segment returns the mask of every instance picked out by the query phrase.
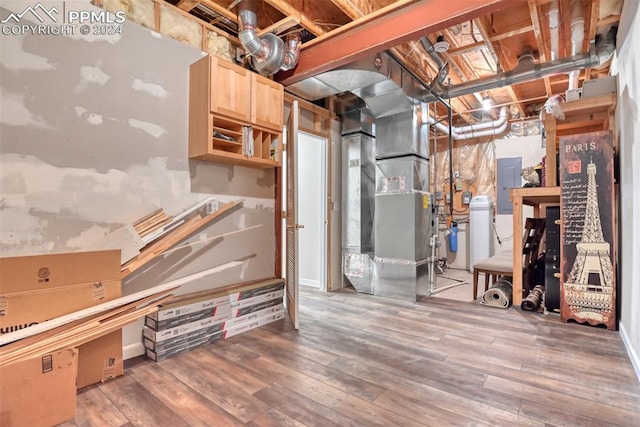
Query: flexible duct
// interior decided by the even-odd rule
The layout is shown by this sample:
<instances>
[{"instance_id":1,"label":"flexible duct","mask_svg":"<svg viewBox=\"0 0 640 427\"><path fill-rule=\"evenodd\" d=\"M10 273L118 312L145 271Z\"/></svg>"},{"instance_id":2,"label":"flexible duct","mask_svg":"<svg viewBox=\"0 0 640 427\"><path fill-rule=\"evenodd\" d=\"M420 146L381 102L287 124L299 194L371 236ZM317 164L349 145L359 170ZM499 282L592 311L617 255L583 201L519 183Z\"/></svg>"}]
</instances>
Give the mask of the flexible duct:
<instances>
[{"instance_id":1,"label":"flexible duct","mask_svg":"<svg viewBox=\"0 0 640 427\"><path fill-rule=\"evenodd\" d=\"M452 127L451 131L452 138L456 140L463 140L486 136L494 136L503 133L507 127L507 114L508 112L506 107L502 107L498 119L494 121L482 122L471 125L459 127ZM427 115L426 120L427 124L432 125L439 131L445 134L449 135L449 126L436 121Z\"/></svg>"},{"instance_id":2,"label":"flexible duct","mask_svg":"<svg viewBox=\"0 0 640 427\"><path fill-rule=\"evenodd\" d=\"M571 23L571 54L572 56L582 52L582 48L583 44L585 31L584 27L583 4L582 0L574 0L572 4L572 9L571 14L572 18ZM580 71L578 70L572 70L569 74L569 90L576 89L578 88L578 82Z\"/></svg>"},{"instance_id":3,"label":"flexible duct","mask_svg":"<svg viewBox=\"0 0 640 427\"><path fill-rule=\"evenodd\" d=\"M271 75L276 73L279 69L288 70L294 68L298 60L300 44L300 37L296 34L292 34L287 37L286 49L285 44L277 35L270 33L265 34L259 38L256 31L257 25L257 16L255 10L255 0L242 0L238 7L238 16L240 23L240 30L238 36L243 47L251 58L253 67L261 74L266 75Z\"/></svg>"}]
</instances>

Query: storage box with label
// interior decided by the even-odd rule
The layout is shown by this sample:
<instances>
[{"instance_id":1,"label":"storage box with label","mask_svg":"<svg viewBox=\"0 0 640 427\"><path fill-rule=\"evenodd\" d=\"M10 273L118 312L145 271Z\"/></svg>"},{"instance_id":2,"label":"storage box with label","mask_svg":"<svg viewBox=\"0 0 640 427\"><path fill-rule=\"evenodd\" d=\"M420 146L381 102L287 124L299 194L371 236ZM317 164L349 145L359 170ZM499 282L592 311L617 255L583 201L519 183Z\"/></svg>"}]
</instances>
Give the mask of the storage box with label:
<instances>
[{"instance_id":1,"label":"storage box with label","mask_svg":"<svg viewBox=\"0 0 640 427\"><path fill-rule=\"evenodd\" d=\"M67 253L0 258L0 333L6 333L21 329L67 314L121 297L120 250L102 251ZM122 345L122 330L117 330L105 336L80 346L78 360L78 388L79 388L123 374Z\"/></svg>"}]
</instances>

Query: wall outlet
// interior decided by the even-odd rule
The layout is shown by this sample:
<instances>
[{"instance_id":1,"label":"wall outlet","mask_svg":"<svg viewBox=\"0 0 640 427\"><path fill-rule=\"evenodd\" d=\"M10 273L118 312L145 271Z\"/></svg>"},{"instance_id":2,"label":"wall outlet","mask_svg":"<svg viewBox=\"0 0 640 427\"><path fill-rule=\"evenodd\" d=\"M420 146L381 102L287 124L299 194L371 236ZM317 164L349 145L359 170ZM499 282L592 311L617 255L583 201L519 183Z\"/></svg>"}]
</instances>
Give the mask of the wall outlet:
<instances>
[{"instance_id":1,"label":"wall outlet","mask_svg":"<svg viewBox=\"0 0 640 427\"><path fill-rule=\"evenodd\" d=\"M438 200L442 200L443 196L443 195L442 191L436 191L435 194L435 199Z\"/></svg>"},{"instance_id":2,"label":"wall outlet","mask_svg":"<svg viewBox=\"0 0 640 427\"><path fill-rule=\"evenodd\" d=\"M454 178L459 178L460 176L460 172L456 170L455 172L454 170Z\"/></svg>"}]
</instances>

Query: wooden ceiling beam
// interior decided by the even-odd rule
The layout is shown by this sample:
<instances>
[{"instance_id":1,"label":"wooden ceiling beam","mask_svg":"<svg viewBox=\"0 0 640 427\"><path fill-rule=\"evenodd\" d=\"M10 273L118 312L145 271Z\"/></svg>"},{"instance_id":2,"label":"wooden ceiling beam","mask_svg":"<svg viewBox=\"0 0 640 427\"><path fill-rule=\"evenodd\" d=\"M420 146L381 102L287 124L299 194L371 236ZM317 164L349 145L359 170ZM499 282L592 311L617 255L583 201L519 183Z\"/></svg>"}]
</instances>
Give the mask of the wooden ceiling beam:
<instances>
[{"instance_id":1,"label":"wooden ceiling beam","mask_svg":"<svg viewBox=\"0 0 640 427\"><path fill-rule=\"evenodd\" d=\"M528 0L529 9L534 31L534 33L538 50L539 56L541 62L547 62L546 45L544 40L544 36L540 26L540 19L536 0ZM552 92L551 89L549 78L545 76L544 80L546 96L550 96Z\"/></svg>"},{"instance_id":2,"label":"wooden ceiling beam","mask_svg":"<svg viewBox=\"0 0 640 427\"><path fill-rule=\"evenodd\" d=\"M200 3L213 11L226 18L232 21L237 23L238 21L237 15L233 12L223 7L211 0L200 0L196 3Z\"/></svg>"},{"instance_id":3,"label":"wooden ceiling beam","mask_svg":"<svg viewBox=\"0 0 640 427\"><path fill-rule=\"evenodd\" d=\"M313 18L309 17L304 13L295 8L285 0L263 0L267 3L272 6L286 16L292 17L298 20L301 26L313 34L317 36L325 34L326 30L315 22Z\"/></svg>"},{"instance_id":4,"label":"wooden ceiling beam","mask_svg":"<svg viewBox=\"0 0 640 427\"><path fill-rule=\"evenodd\" d=\"M479 49L485 46L485 42L481 41L480 41L478 42L477 42L462 46L454 48L449 49L448 52L450 55L455 56L465 54Z\"/></svg>"},{"instance_id":5,"label":"wooden ceiling beam","mask_svg":"<svg viewBox=\"0 0 640 427\"><path fill-rule=\"evenodd\" d=\"M587 49L589 43L593 40L595 40L598 22L600 5L600 0L592 0L589 17L587 30L586 28L587 36L585 41L587 44ZM591 68L587 68L585 71L585 80L590 80L591 74Z\"/></svg>"},{"instance_id":6,"label":"wooden ceiling beam","mask_svg":"<svg viewBox=\"0 0 640 427\"><path fill-rule=\"evenodd\" d=\"M360 18L368 21L364 23L359 19L327 34L321 41L317 41L313 45L303 44L298 64L294 70L276 75L276 79L285 85L289 85L356 60L406 42L417 39L422 36L474 18L514 4L514 0L433 0L414 3L406 1L401 9L383 8L375 12L393 10L393 12L379 14L376 19ZM272 3L277 0L265 0Z\"/></svg>"},{"instance_id":7,"label":"wooden ceiling beam","mask_svg":"<svg viewBox=\"0 0 640 427\"><path fill-rule=\"evenodd\" d=\"M258 31L258 36L262 36L263 34L268 33L280 34L299 24L300 23L298 19L294 17L286 17L279 21L262 30Z\"/></svg>"},{"instance_id":8,"label":"wooden ceiling beam","mask_svg":"<svg viewBox=\"0 0 640 427\"><path fill-rule=\"evenodd\" d=\"M497 65L499 70L507 71L504 66L507 62L505 54L500 48L496 50L487 29L489 25L486 21L486 17L479 17L474 22L482 37L485 41L489 50L498 61ZM525 117L524 109L513 87L514 86L507 86L506 89L514 104L516 105L521 116Z\"/></svg>"},{"instance_id":9,"label":"wooden ceiling beam","mask_svg":"<svg viewBox=\"0 0 640 427\"><path fill-rule=\"evenodd\" d=\"M498 34L494 34L490 36L490 42L496 42L505 39L528 33L533 31L534 29L533 25L529 25L514 30Z\"/></svg>"},{"instance_id":10,"label":"wooden ceiling beam","mask_svg":"<svg viewBox=\"0 0 640 427\"><path fill-rule=\"evenodd\" d=\"M187 12L188 12L196 6L199 2L198 0L181 0L176 4L176 8L177 7Z\"/></svg>"}]
</instances>

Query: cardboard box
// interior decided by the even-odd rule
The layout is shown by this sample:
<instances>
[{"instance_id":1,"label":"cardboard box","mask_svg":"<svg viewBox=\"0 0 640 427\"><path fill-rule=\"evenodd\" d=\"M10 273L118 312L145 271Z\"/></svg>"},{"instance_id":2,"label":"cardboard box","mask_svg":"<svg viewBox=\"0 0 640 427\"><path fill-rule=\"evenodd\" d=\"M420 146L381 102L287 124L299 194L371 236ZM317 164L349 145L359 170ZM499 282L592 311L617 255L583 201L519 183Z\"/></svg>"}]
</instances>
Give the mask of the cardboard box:
<instances>
[{"instance_id":1,"label":"cardboard box","mask_svg":"<svg viewBox=\"0 0 640 427\"><path fill-rule=\"evenodd\" d=\"M0 368L0 425L4 427L50 427L74 419L76 415L76 380L78 353L77 349L67 349L37 358L27 360Z\"/></svg>"},{"instance_id":2,"label":"cardboard box","mask_svg":"<svg viewBox=\"0 0 640 427\"><path fill-rule=\"evenodd\" d=\"M23 293L28 291L45 290L63 286L95 283L121 279L120 250L104 251L81 252L0 258L0 295L19 292Z\"/></svg>"},{"instance_id":3,"label":"cardboard box","mask_svg":"<svg viewBox=\"0 0 640 427\"><path fill-rule=\"evenodd\" d=\"M121 297L120 260L120 251L116 250L103 251L83 252L0 258L0 333L7 333L95 305ZM122 331L114 331L106 336L78 347L78 388L106 380L123 373L122 347Z\"/></svg>"},{"instance_id":4,"label":"cardboard box","mask_svg":"<svg viewBox=\"0 0 640 427\"><path fill-rule=\"evenodd\" d=\"M92 283L76 285L60 286L49 289L37 291L0 294L0 333L7 333L20 329L105 302L121 297L121 281L119 280L100 281Z\"/></svg>"},{"instance_id":5,"label":"cardboard box","mask_svg":"<svg viewBox=\"0 0 640 427\"><path fill-rule=\"evenodd\" d=\"M123 344L122 337L122 328L104 336L84 344L78 347L79 351L78 370L76 385L78 389L94 384L107 381L113 378L123 375L124 371L124 367L122 351Z\"/></svg>"}]
</instances>

